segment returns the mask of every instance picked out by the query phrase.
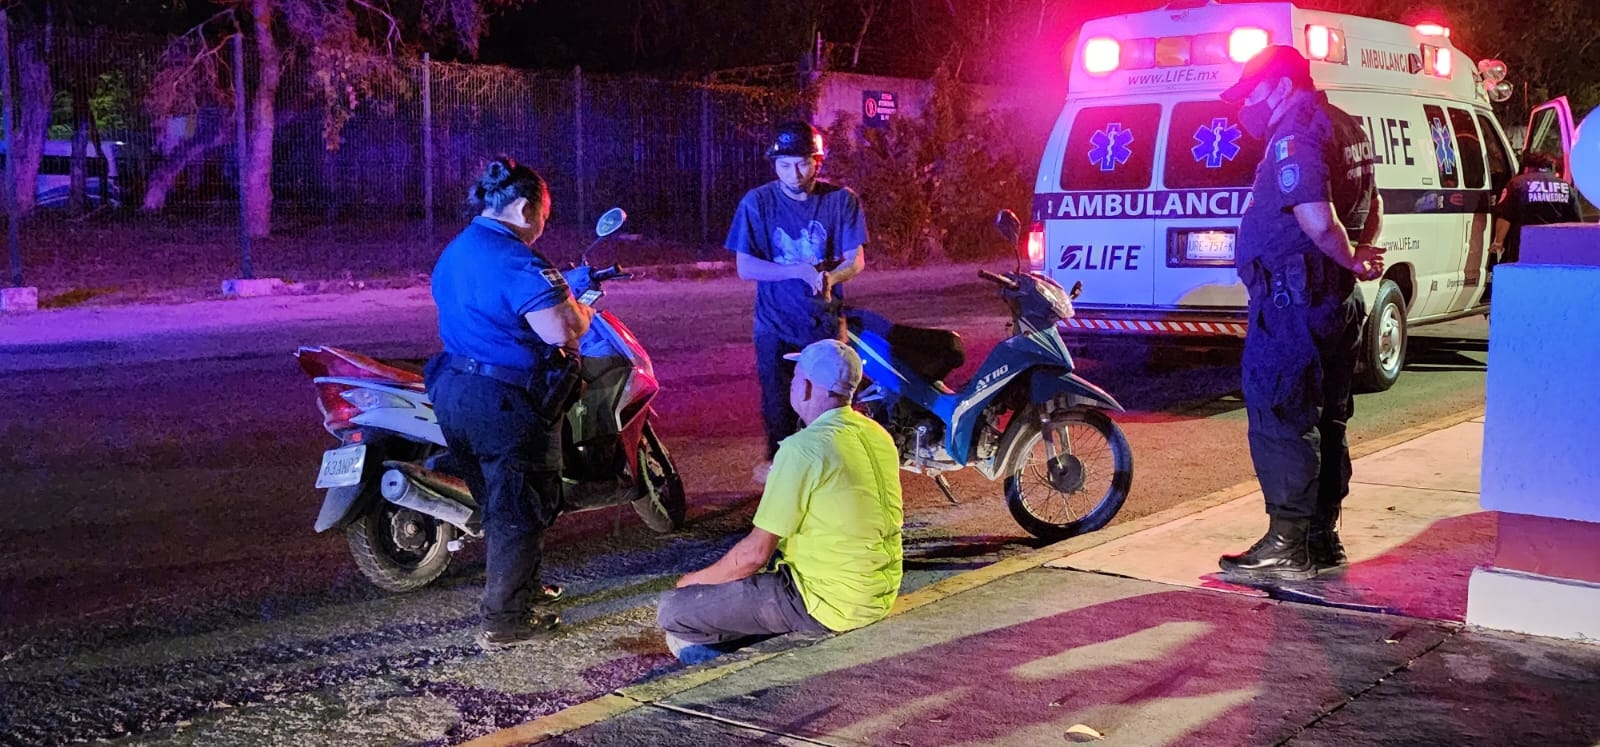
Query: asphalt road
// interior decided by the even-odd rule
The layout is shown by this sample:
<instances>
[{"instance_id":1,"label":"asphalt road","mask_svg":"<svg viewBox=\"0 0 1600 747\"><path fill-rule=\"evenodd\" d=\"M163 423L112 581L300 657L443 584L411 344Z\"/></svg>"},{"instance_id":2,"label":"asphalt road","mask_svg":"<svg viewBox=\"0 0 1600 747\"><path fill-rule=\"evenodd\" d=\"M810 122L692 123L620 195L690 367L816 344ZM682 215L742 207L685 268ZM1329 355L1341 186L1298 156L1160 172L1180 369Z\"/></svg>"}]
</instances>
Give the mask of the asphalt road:
<instances>
[{"instance_id":1,"label":"asphalt road","mask_svg":"<svg viewBox=\"0 0 1600 747\"><path fill-rule=\"evenodd\" d=\"M311 487L320 453L334 442L321 428L310 385L288 354L300 343L331 343L379 356L423 357L436 348L432 309L424 289L202 304L160 309L59 312L0 326L0 369L7 395L0 404L0 477L7 517L0 525L0 744L51 744L108 738L131 744L450 744L531 718L676 667L653 628L654 596L679 574L711 561L746 529L759 491L748 477L762 444L749 338L750 287L733 280L613 283L606 304L650 347L662 385L659 427L684 475L690 498L690 525L672 536L653 535L626 506L563 516L548 540L547 577L568 587L564 631L546 644L485 656L472 643L482 566L482 547L468 545L442 579L423 591L397 596L372 589L357 573L341 533L313 534L320 494ZM1135 451L1134 488L1119 521L1146 515L1250 478L1236 362L1229 354L1192 355L1095 345L1082 352L1080 371L1115 395L1129 410L1117 416ZM1037 546L1008 516L999 485L967 472L950 475L959 503L951 506L925 477L906 474L907 584L914 587ZM1391 392L1359 396L1351 440L1373 439L1483 402L1487 324L1477 318L1415 331L1406 374ZM957 328L966 340L969 364L949 380L959 383L1004 332L1003 308L969 268L867 273L852 285L852 300L903 322Z\"/></svg>"}]
</instances>

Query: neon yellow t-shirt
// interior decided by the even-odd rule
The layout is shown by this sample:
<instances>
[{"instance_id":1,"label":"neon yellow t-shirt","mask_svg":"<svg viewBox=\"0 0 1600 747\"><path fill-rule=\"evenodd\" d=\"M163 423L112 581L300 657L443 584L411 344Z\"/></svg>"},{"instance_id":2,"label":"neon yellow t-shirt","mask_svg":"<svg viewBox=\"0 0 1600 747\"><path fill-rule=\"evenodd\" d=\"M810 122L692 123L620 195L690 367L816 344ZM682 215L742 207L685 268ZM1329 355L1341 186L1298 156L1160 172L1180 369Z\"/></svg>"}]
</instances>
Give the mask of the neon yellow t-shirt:
<instances>
[{"instance_id":1,"label":"neon yellow t-shirt","mask_svg":"<svg viewBox=\"0 0 1600 747\"><path fill-rule=\"evenodd\" d=\"M897 451L890 435L877 423L846 406L828 411L779 445L753 524L779 537L780 564L789 567L810 615L832 631L840 632L871 624L887 615L898 593L902 575L902 531L903 515Z\"/></svg>"}]
</instances>

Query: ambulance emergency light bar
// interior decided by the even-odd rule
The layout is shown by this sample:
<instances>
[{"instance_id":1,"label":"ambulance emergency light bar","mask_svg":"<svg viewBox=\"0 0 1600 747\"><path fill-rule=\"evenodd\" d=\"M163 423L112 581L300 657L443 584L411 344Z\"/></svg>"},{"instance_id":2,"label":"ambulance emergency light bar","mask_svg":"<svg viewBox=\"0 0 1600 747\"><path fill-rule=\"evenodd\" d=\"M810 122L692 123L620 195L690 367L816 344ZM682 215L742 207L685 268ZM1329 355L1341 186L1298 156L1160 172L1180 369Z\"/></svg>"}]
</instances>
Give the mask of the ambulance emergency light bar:
<instances>
[{"instance_id":1,"label":"ambulance emergency light bar","mask_svg":"<svg viewBox=\"0 0 1600 747\"><path fill-rule=\"evenodd\" d=\"M1121 40L1105 36L1089 38L1083 45L1083 66L1090 75L1102 76L1114 71L1234 63L1243 64L1270 45L1271 41L1267 30L1245 26L1226 31L1183 36ZM1323 24L1310 24L1305 27L1307 59L1338 64L1348 64L1348 49L1345 36L1341 29ZM1426 72L1437 77L1450 78L1453 72L1453 60L1448 48L1423 43L1420 47L1421 68L1411 72ZM1423 24L1414 28L1422 35L1449 38L1449 29L1435 24Z\"/></svg>"},{"instance_id":2,"label":"ambulance emergency light bar","mask_svg":"<svg viewBox=\"0 0 1600 747\"><path fill-rule=\"evenodd\" d=\"M1091 38L1083 46L1084 67L1090 74L1103 75L1119 69L1132 70L1193 65L1212 65L1233 62L1242 64L1269 46L1269 35L1263 28L1239 27L1230 31L1181 36L1120 40L1103 36Z\"/></svg>"}]
</instances>

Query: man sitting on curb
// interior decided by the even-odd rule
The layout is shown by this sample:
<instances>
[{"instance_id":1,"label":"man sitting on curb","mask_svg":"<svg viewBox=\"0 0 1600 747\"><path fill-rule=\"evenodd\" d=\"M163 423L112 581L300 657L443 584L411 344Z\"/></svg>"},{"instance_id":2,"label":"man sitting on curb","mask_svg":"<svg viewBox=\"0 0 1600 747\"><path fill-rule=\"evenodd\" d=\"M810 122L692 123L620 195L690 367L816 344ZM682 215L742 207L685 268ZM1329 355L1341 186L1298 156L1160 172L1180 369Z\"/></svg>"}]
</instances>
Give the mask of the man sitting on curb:
<instances>
[{"instance_id":1,"label":"man sitting on curb","mask_svg":"<svg viewBox=\"0 0 1600 747\"><path fill-rule=\"evenodd\" d=\"M805 428L782 441L748 535L709 567L685 575L659 599L658 621L674 654L685 663L695 664L761 639L792 632L823 634L860 628L886 616L897 596L902 574L902 509L897 450L890 435L880 425L849 407L862 375L861 360L851 348L835 340L823 340L785 358L798 361L788 397ZM772 571L765 570L775 553L779 556Z\"/></svg>"}]
</instances>

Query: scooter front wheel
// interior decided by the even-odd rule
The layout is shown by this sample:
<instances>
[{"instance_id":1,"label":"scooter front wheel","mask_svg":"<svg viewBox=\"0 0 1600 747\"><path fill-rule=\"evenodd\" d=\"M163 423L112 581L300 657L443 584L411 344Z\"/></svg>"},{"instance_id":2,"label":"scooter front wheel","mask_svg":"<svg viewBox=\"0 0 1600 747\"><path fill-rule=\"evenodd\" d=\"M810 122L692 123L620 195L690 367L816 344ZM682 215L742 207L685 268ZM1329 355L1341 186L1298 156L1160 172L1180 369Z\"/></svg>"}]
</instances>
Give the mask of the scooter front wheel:
<instances>
[{"instance_id":1,"label":"scooter front wheel","mask_svg":"<svg viewBox=\"0 0 1600 747\"><path fill-rule=\"evenodd\" d=\"M641 477L636 481L639 497L632 501L632 506L647 526L658 533L670 532L682 528L686 515L686 495L682 481L666 449L651 427L647 425L641 438L639 461Z\"/></svg>"},{"instance_id":2,"label":"scooter front wheel","mask_svg":"<svg viewBox=\"0 0 1600 747\"><path fill-rule=\"evenodd\" d=\"M1015 520L1029 533L1052 543L1102 528L1112 520L1124 504L1131 486L1133 464L1131 448L1120 428L1103 412L1091 409L1076 409L1056 414L1047 424L1034 420L1018 424L1017 445L1022 451L1022 460L1004 482L1007 505ZM1048 430L1055 438L1054 458L1048 458L1044 436Z\"/></svg>"}]
</instances>

